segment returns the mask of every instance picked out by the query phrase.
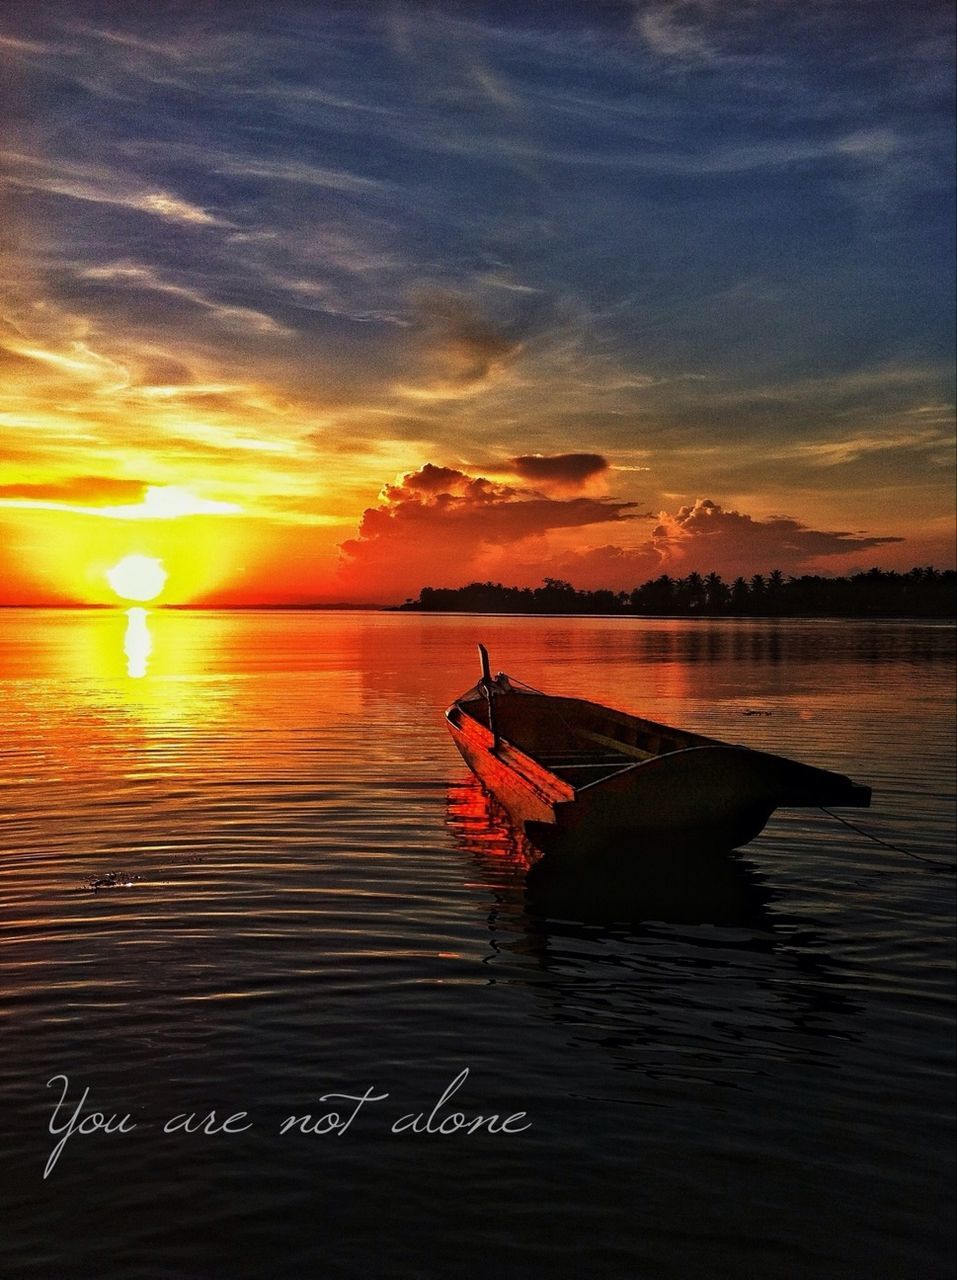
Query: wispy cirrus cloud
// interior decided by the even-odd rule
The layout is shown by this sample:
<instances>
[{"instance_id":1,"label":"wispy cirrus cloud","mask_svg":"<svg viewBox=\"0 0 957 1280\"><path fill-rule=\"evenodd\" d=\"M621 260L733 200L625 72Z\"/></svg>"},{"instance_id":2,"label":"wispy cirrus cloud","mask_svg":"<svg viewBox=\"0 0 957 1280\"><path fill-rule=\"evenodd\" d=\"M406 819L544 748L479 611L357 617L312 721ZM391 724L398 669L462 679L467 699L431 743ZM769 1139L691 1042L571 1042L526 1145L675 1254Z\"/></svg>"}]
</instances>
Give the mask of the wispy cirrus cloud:
<instances>
[{"instance_id":1,"label":"wispy cirrus cloud","mask_svg":"<svg viewBox=\"0 0 957 1280\"><path fill-rule=\"evenodd\" d=\"M167 521L187 516L234 515L242 511L238 505L196 495L179 486L157 486L137 484L138 500L134 502L114 503L102 501L109 488L97 477L91 485L85 477L56 484L25 486L0 486L0 507L22 510L43 510L104 519L128 521ZM129 491L120 490L121 496L133 496Z\"/></svg>"},{"instance_id":2,"label":"wispy cirrus cloud","mask_svg":"<svg viewBox=\"0 0 957 1280\"><path fill-rule=\"evenodd\" d=\"M0 175L0 185L90 203L116 206L169 221L195 227L232 227L232 223L210 213L205 209L167 190L147 187L119 171L107 171L86 166L55 163L43 158L6 151L0 153L0 162L4 167Z\"/></svg>"},{"instance_id":3,"label":"wispy cirrus cloud","mask_svg":"<svg viewBox=\"0 0 957 1280\"><path fill-rule=\"evenodd\" d=\"M152 267L126 262L82 269L78 274L81 280L149 293L156 293L179 299L211 314L217 321L226 325L268 334L287 334L289 330L266 313L249 307L230 305L205 295L197 288L165 279Z\"/></svg>"},{"instance_id":4,"label":"wispy cirrus cloud","mask_svg":"<svg viewBox=\"0 0 957 1280\"><path fill-rule=\"evenodd\" d=\"M395 190L393 184L318 165L292 161L264 161L252 157L238 158L221 160L216 166L215 172L229 175L304 186L362 196L391 195Z\"/></svg>"},{"instance_id":5,"label":"wispy cirrus cloud","mask_svg":"<svg viewBox=\"0 0 957 1280\"><path fill-rule=\"evenodd\" d=\"M939 426L902 430L861 432L836 439L797 443L789 450L781 450L777 456L806 459L814 465L827 468L840 467L877 455L891 453L904 454L935 454L949 462L953 443L952 415Z\"/></svg>"},{"instance_id":6,"label":"wispy cirrus cloud","mask_svg":"<svg viewBox=\"0 0 957 1280\"><path fill-rule=\"evenodd\" d=\"M112 476L99 476L76 475L43 482L18 482L0 485L0 501L80 503L108 502L128 498L141 498L146 487L143 481L122 479Z\"/></svg>"}]
</instances>

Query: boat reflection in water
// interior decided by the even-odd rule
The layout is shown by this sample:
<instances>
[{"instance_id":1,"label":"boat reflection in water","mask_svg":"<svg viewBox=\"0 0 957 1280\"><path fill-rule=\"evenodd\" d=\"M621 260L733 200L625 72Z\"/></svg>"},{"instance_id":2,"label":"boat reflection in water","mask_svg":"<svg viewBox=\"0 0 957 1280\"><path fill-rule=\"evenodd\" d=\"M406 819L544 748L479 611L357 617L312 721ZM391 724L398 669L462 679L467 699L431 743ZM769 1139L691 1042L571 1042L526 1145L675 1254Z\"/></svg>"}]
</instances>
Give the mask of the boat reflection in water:
<instances>
[{"instance_id":1,"label":"boat reflection in water","mask_svg":"<svg viewBox=\"0 0 957 1280\"><path fill-rule=\"evenodd\" d=\"M629 857L580 862L573 870L551 865L515 828L507 813L473 776L449 787L447 817L456 842L471 857L474 888L486 891L490 981L531 987L546 1018L560 1028L567 1044L589 1045L612 1059L618 1068L639 1073L667 1096L674 1083L691 1079L739 1089L784 1061L806 1064L838 1061L837 1045L858 1038L853 1024L859 1010L826 948L827 939L813 921L787 914L755 869L736 853L700 855L628 850Z\"/></svg>"},{"instance_id":2,"label":"boat reflection in water","mask_svg":"<svg viewBox=\"0 0 957 1280\"><path fill-rule=\"evenodd\" d=\"M598 923L658 921L677 924L708 924L734 928L770 929L765 907L770 895L753 869L736 854L706 851L635 849L633 844L614 846L588 859L569 864L542 855L510 818L507 811L473 778L449 788L448 821L459 842L470 852L483 871L490 888L520 895L527 910L535 915Z\"/></svg>"}]
</instances>

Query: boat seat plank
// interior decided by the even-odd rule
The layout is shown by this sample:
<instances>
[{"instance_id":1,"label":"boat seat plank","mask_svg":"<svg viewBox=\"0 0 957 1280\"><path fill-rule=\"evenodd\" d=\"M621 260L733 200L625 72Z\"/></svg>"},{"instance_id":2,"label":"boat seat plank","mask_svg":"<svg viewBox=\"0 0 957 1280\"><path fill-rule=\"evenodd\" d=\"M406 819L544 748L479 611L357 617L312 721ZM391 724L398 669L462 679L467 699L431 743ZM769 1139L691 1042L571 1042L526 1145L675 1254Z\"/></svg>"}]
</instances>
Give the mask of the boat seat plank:
<instances>
[{"instance_id":1,"label":"boat seat plank","mask_svg":"<svg viewBox=\"0 0 957 1280\"><path fill-rule=\"evenodd\" d=\"M559 755L547 755L536 753L535 758L544 764L551 765L576 764L599 764L616 762L627 758L621 753L570 753Z\"/></svg>"},{"instance_id":2,"label":"boat seat plank","mask_svg":"<svg viewBox=\"0 0 957 1280\"><path fill-rule=\"evenodd\" d=\"M636 760L645 760L653 758L659 753L641 748L595 731L587 730L579 730L580 735L600 745L613 747L621 755Z\"/></svg>"},{"instance_id":3,"label":"boat seat plank","mask_svg":"<svg viewBox=\"0 0 957 1280\"><path fill-rule=\"evenodd\" d=\"M634 767L635 762L612 766L592 766L576 773L573 766L567 769L557 769L555 773L557 777L570 784L576 789L617 775L628 771Z\"/></svg>"},{"instance_id":4,"label":"boat seat plank","mask_svg":"<svg viewBox=\"0 0 957 1280\"><path fill-rule=\"evenodd\" d=\"M535 759L546 769L585 769L606 768L616 764L635 764L635 760L629 759L627 755L607 755L595 760L594 756L589 759L568 759L552 760L536 754Z\"/></svg>"},{"instance_id":5,"label":"boat seat plank","mask_svg":"<svg viewBox=\"0 0 957 1280\"><path fill-rule=\"evenodd\" d=\"M626 764L634 764L636 761L619 756L613 759L597 760L584 760L538 761L544 768L551 772L556 772L566 769L607 769Z\"/></svg>"}]
</instances>

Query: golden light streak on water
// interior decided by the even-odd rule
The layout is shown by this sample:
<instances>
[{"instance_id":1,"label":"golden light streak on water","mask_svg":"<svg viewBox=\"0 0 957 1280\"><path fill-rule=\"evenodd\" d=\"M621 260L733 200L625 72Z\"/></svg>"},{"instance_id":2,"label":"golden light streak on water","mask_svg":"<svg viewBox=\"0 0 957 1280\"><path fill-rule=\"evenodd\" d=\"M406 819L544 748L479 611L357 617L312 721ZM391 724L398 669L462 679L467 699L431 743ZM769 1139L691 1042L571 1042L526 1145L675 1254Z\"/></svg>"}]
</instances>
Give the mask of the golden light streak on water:
<instances>
[{"instance_id":1,"label":"golden light streak on water","mask_svg":"<svg viewBox=\"0 0 957 1280\"><path fill-rule=\"evenodd\" d=\"M149 657L152 651L152 639L147 620L147 610L134 606L127 611L127 625L124 637L124 652L127 658L127 673L131 679L142 679L147 673Z\"/></svg>"}]
</instances>

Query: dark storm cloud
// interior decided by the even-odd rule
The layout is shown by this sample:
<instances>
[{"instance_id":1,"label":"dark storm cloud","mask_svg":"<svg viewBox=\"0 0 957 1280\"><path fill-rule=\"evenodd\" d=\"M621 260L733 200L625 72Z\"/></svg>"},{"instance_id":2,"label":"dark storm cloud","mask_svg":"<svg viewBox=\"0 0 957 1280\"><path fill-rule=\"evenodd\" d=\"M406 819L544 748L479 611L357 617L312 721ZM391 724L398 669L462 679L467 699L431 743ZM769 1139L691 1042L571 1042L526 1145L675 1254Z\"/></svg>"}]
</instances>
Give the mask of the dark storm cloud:
<instances>
[{"instance_id":1,"label":"dark storm cloud","mask_svg":"<svg viewBox=\"0 0 957 1280\"><path fill-rule=\"evenodd\" d=\"M609 467L607 460L600 455L589 453L567 453L551 455L522 455L509 460L517 475L530 482L548 485L552 484L564 487L579 487L607 471Z\"/></svg>"}]
</instances>

